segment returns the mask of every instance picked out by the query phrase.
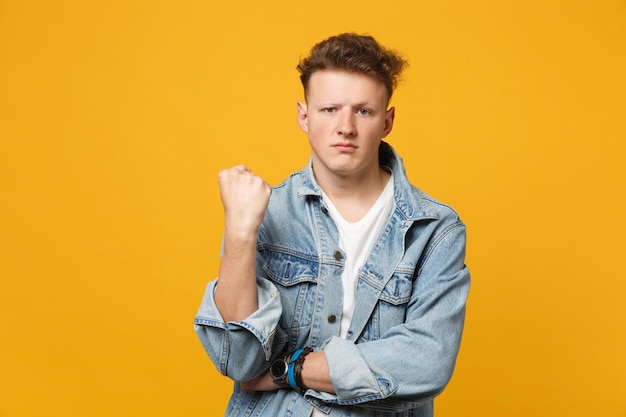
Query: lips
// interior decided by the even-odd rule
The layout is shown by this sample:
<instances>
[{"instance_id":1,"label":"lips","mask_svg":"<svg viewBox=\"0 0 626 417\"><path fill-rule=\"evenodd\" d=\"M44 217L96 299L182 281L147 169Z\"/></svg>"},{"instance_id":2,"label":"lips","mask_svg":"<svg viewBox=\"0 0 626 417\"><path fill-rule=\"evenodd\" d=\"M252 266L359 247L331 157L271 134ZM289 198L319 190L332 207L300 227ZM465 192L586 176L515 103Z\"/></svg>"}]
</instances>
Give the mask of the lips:
<instances>
[{"instance_id":1,"label":"lips","mask_svg":"<svg viewBox=\"0 0 626 417\"><path fill-rule=\"evenodd\" d=\"M332 145L334 148L342 151L353 151L357 149L357 148L358 147L351 143L339 143Z\"/></svg>"}]
</instances>

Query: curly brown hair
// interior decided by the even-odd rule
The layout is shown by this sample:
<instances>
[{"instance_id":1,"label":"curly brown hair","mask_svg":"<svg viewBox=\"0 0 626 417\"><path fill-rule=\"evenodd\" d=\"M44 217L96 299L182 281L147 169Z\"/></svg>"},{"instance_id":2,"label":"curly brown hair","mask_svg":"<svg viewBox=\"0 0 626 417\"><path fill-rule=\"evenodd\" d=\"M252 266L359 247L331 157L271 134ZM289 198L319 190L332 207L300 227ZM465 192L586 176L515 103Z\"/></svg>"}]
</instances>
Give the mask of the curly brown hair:
<instances>
[{"instance_id":1,"label":"curly brown hair","mask_svg":"<svg viewBox=\"0 0 626 417\"><path fill-rule=\"evenodd\" d=\"M409 63L395 51L382 47L372 36L349 33L343 33L321 41L312 48L308 56L302 59L297 66L306 96L308 92L308 82L313 72L321 70L338 70L365 74L382 82L386 87L389 100L395 88L399 77L403 70Z\"/></svg>"}]
</instances>

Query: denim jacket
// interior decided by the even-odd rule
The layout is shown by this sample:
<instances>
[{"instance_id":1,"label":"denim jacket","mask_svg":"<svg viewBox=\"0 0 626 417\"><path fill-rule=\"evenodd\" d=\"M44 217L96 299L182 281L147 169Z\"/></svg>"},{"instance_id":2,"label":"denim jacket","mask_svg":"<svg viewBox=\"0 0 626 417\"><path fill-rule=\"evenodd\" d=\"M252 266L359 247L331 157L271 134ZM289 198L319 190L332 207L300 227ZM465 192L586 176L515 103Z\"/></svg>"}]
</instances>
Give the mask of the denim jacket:
<instances>
[{"instance_id":1,"label":"denim jacket","mask_svg":"<svg viewBox=\"0 0 626 417\"><path fill-rule=\"evenodd\" d=\"M401 159L387 143L382 142L379 152L380 164L393 170L395 207L390 219L357 277L356 306L346 339L338 338L342 303L341 275L344 256L338 245L338 231L329 214L313 175L311 164L274 188L267 212L258 234L257 263L258 310L243 321L224 322L214 302L213 295L217 280L209 282L195 321L195 329L203 346L219 371L237 382L255 378L267 370L272 359L281 352L309 346L325 352L336 394L308 390L304 395L288 389L265 392L243 392L236 383L226 412L226 416L282 416L309 417L314 406L331 416L433 416L433 398L443 390L452 374L460 344L470 277L464 262L465 250L465 226L451 208L433 199L409 183Z\"/></svg>"}]
</instances>

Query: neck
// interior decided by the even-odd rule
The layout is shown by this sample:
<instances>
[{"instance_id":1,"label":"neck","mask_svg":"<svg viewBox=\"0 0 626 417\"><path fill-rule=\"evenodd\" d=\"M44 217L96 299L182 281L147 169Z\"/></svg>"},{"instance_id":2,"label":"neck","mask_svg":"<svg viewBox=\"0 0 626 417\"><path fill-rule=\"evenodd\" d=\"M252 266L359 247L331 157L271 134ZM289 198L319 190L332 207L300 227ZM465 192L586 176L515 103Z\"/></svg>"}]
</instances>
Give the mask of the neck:
<instances>
[{"instance_id":1,"label":"neck","mask_svg":"<svg viewBox=\"0 0 626 417\"><path fill-rule=\"evenodd\" d=\"M389 173L383 169L379 168L361 176L338 176L328 177L321 174L318 178L318 174L314 171L318 185L331 200L334 205L344 218L350 222L355 222L361 219L369 210L376 201L384 189L390 177Z\"/></svg>"}]
</instances>

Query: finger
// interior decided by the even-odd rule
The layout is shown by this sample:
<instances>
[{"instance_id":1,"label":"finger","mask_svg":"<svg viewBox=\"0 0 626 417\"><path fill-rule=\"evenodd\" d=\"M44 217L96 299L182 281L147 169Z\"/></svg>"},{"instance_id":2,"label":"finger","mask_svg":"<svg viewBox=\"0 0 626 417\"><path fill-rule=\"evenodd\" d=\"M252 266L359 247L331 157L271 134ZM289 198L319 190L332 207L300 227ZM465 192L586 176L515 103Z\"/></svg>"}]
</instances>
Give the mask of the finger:
<instances>
[{"instance_id":1,"label":"finger","mask_svg":"<svg viewBox=\"0 0 626 417\"><path fill-rule=\"evenodd\" d=\"M240 171L251 172L251 169L247 166L243 164L241 164L233 167L233 169L240 170Z\"/></svg>"},{"instance_id":2,"label":"finger","mask_svg":"<svg viewBox=\"0 0 626 417\"><path fill-rule=\"evenodd\" d=\"M245 173L252 174L250 168L245 165L241 164L242 165L237 165L232 167L221 170L218 174L218 181L221 182L228 179L233 177L233 175Z\"/></svg>"}]
</instances>

